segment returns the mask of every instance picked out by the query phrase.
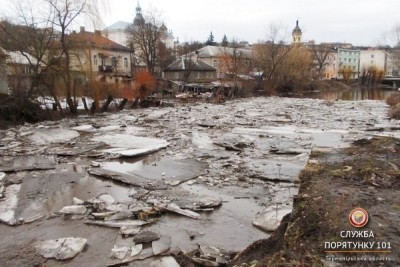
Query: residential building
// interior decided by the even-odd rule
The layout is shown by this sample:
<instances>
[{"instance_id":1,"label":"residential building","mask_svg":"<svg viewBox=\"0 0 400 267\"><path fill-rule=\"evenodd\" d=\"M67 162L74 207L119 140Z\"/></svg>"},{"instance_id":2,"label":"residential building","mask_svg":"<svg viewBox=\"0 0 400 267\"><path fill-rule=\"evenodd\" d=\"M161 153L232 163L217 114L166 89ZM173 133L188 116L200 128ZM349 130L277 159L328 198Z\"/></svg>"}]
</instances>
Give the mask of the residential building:
<instances>
[{"instance_id":1,"label":"residential building","mask_svg":"<svg viewBox=\"0 0 400 267\"><path fill-rule=\"evenodd\" d=\"M217 46L206 46L189 54L194 60L200 60L211 66L215 68L217 72L217 79L224 79L227 73L236 75L243 74L247 75L253 70L252 66L253 58L253 54L251 49L241 48L237 48Z\"/></svg>"},{"instance_id":2,"label":"residential building","mask_svg":"<svg viewBox=\"0 0 400 267\"><path fill-rule=\"evenodd\" d=\"M317 44L316 45L314 41L310 41L307 43L302 44L308 48L312 56L313 62L313 77L316 79L329 80L338 78L338 63L337 48L329 44Z\"/></svg>"},{"instance_id":3,"label":"residential building","mask_svg":"<svg viewBox=\"0 0 400 267\"><path fill-rule=\"evenodd\" d=\"M368 48L366 49L361 49L360 52L360 71L362 72L366 71L370 68L373 67L380 71L381 71L386 75L391 75L390 71L388 69L388 61L389 55L387 51L380 49L372 48Z\"/></svg>"},{"instance_id":4,"label":"residential building","mask_svg":"<svg viewBox=\"0 0 400 267\"><path fill-rule=\"evenodd\" d=\"M334 50L330 52L329 53L326 60L327 60L324 70L323 75L323 79L329 80L338 78L338 55L336 50Z\"/></svg>"},{"instance_id":5,"label":"residential building","mask_svg":"<svg viewBox=\"0 0 400 267\"><path fill-rule=\"evenodd\" d=\"M174 62L167 67L163 71L163 78L167 80L178 81L182 81L188 83L208 83L216 80L216 69L207 64L202 61L197 59L193 59L189 57L182 57L182 58Z\"/></svg>"},{"instance_id":6,"label":"residential building","mask_svg":"<svg viewBox=\"0 0 400 267\"><path fill-rule=\"evenodd\" d=\"M33 72L32 65L38 65L38 61L35 57L25 52L24 55L18 51L5 51L6 56L6 63L7 69L6 71L8 79L8 85L11 89L15 88L28 90L30 88L32 81L32 76Z\"/></svg>"},{"instance_id":7,"label":"residential building","mask_svg":"<svg viewBox=\"0 0 400 267\"><path fill-rule=\"evenodd\" d=\"M400 51L397 49L391 49L388 54L387 67L386 76L390 76L399 77L400 75L400 63L399 65Z\"/></svg>"},{"instance_id":8,"label":"residential building","mask_svg":"<svg viewBox=\"0 0 400 267\"><path fill-rule=\"evenodd\" d=\"M338 48L338 61L339 63L338 78L343 79L356 79L359 77L360 71L360 51L359 49L349 48Z\"/></svg>"},{"instance_id":9,"label":"residential building","mask_svg":"<svg viewBox=\"0 0 400 267\"><path fill-rule=\"evenodd\" d=\"M102 36L100 31L92 32L87 32L84 27L81 27L79 33L74 32L68 37L74 46L70 66L73 71L84 73L95 79L108 82L117 83L129 80L132 75L131 70L131 51L130 49Z\"/></svg>"}]
</instances>

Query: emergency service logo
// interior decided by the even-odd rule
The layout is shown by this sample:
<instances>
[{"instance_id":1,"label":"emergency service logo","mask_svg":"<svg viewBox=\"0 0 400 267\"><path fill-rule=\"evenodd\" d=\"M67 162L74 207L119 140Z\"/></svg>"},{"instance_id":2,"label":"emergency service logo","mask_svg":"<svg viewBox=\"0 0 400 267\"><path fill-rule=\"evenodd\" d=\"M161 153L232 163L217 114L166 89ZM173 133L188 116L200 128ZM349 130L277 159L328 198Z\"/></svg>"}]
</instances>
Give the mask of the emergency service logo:
<instances>
[{"instance_id":1,"label":"emergency service logo","mask_svg":"<svg viewBox=\"0 0 400 267\"><path fill-rule=\"evenodd\" d=\"M376 261L374 262L392 261L390 254L392 251L392 245L390 241L383 241L375 238L375 234L372 230L362 229L361 228L367 225L369 218L368 212L364 209L359 207L352 209L348 216L349 222L353 227L355 227L359 229L347 230L339 230L339 238L335 237L329 241L325 241L323 246L324 246L327 261L350 262L362 261L366 262Z\"/></svg>"},{"instance_id":2,"label":"emergency service logo","mask_svg":"<svg viewBox=\"0 0 400 267\"><path fill-rule=\"evenodd\" d=\"M367 211L364 209L360 208L356 208L352 210L349 215L349 221L352 226L359 228L364 227L368 222L369 217Z\"/></svg>"}]
</instances>

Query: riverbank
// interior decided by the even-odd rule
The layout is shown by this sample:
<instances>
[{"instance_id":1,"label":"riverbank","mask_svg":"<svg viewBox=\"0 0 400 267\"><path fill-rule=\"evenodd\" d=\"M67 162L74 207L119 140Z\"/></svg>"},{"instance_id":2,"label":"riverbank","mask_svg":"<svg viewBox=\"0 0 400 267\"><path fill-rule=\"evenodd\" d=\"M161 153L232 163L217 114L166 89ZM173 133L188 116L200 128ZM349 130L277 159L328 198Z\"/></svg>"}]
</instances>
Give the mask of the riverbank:
<instances>
[{"instance_id":1,"label":"riverbank","mask_svg":"<svg viewBox=\"0 0 400 267\"><path fill-rule=\"evenodd\" d=\"M340 149L316 149L311 153L310 158L305 168L300 175L301 182L298 196L294 200L294 205L292 214L283 220L280 227L269 239L258 241L239 254L230 266L400 266L400 197L399 193L400 185L400 139L378 137L370 139L362 139L355 141L351 147ZM369 220L365 227L356 228L349 223L349 212L358 207L365 209L369 215ZM362 232L363 235L350 236L355 232Z\"/></svg>"}]
</instances>

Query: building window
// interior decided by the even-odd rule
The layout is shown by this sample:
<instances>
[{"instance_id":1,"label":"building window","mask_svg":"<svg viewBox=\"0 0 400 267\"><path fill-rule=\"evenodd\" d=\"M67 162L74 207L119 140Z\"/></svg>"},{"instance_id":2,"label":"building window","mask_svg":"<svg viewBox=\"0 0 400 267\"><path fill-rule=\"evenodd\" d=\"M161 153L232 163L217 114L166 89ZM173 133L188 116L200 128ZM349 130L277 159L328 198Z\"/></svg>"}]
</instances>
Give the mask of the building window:
<instances>
[{"instance_id":1,"label":"building window","mask_svg":"<svg viewBox=\"0 0 400 267\"><path fill-rule=\"evenodd\" d=\"M374 58L374 55L372 53L371 58Z\"/></svg>"},{"instance_id":2,"label":"building window","mask_svg":"<svg viewBox=\"0 0 400 267\"><path fill-rule=\"evenodd\" d=\"M116 68L117 68L118 64L118 59L116 57L112 57L112 66Z\"/></svg>"},{"instance_id":3,"label":"building window","mask_svg":"<svg viewBox=\"0 0 400 267\"><path fill-rule=\"evenodd\" d=\"M356 63L358 61L355 59L353 59L353 62Z\"/></svg>"},{"instance_id":4,"label":"building window","mask_svg":"<svg viewBox=\"0 0 400 267\"><path fill-rule=\"evenodd\" d=\"M213 60L213 67L217 67L217 60Z\"/></svg>"},{"instance_id":5,"label":"building window","mask_svg":"<svg viewBox=\"0 0 400 267\"><path fill-rule=\"evenodd\" d=\"M96 66L97 66L98 62L97 59L97 55L93 55L93 65Z\"/></svg>"},{"instance_id":6,"label":"building window","mask_svg":"<svg viewBox=\"0 0 400 267\"><path fill-rule=\"evenodd\" d=\"M128 58L125 57L124 60L124 67L127 68L128 68Z\"/></svg>"},{"instance_id":7,"label":"building window","mask_svg":"<svg viewBox=\"0 0 400 267\"><path fill-rule=\"evenodd\" d=\"M102 58L101 61L101 65L104 66L106 65L105 62L106 61L105 58Z\"/></svg>"}]
</instances>

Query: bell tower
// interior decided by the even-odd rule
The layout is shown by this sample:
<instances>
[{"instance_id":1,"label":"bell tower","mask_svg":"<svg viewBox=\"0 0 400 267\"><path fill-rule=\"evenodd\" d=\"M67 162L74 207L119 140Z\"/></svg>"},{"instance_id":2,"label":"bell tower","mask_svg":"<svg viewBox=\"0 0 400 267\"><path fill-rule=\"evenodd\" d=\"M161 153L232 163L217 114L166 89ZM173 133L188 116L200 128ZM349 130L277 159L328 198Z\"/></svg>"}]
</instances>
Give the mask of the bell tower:
<instances>
[{"instance_id":1,"label":"bell tower","mask_svg":"<svg viewBox=\"0 0 400 267\"><path fill-rule=\"evenodd\" d=\"M142 15L142 8L140 6L139 1L138 1L136 9L136 15L134 19L134 25L138 25L144 22L144 19Z\"/></svg>"},{"instance_id":2,"label":"bell tower","mask_svg":"<svg viewBox=\"0 0 400 267\"><path fill-rule=\"evenodd\" d=\"M296 27L293 29L292 34L292 43L297 44L301 43L302 39L302 32L299 26L299 22L300 21L296 20Z\"/></svg>"}]
</instances>

